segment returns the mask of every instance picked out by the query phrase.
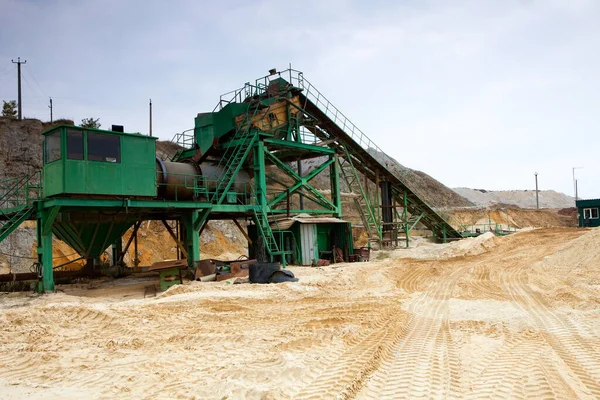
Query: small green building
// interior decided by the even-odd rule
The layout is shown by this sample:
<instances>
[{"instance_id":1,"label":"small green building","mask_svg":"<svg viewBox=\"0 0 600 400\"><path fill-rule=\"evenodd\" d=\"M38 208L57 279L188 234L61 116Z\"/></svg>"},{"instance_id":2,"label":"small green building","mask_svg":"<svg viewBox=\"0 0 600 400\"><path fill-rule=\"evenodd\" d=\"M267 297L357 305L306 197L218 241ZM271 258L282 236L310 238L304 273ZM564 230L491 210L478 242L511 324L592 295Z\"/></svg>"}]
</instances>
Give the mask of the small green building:
<instances>
[{"instance_id":1,"label":"small green building","mask_svg":"<svg viewBox=\"0 0 600 400\"><path fill-rule=\"evenodd\" d=\"M349 256L354 253L351 223L334 217L317 217L303 214L294 217L281 219L271 223L271 227L277 238L282 242L282 246L289 254L286 264L301 265L313 265L320 259L335 261L334 251L341 251L341 255L344 261L349 261ZM258 234L255 225L248 225L248 233L252 241L258 239ZM250 246L249 251L251 259L256 257L254 248Z\"/></svg>"},{"instance_id":2,"label":"small green building","mask_svg":"<svg viewBox=\"0 0 600 400\"><path fill-rule=\"evenodd\" d=\"M578 213L578 227L596 227L600 226L600 199L589 199L587 200L577 200L576 205Z\"/></svg>"},{"instance_id":3,"label":"small green building","mask_svg":"<svg viewBox=\"0 0 600 400\"><path fill-rule=\"evenodd\" d=\"M60 125L43 133L44 137L44 171L43 193L44 197L63 196L129 196L153 198L157 196L156 176L156 138L143 135L84 128L70 125Z\"/></svg>"}]
</instances>

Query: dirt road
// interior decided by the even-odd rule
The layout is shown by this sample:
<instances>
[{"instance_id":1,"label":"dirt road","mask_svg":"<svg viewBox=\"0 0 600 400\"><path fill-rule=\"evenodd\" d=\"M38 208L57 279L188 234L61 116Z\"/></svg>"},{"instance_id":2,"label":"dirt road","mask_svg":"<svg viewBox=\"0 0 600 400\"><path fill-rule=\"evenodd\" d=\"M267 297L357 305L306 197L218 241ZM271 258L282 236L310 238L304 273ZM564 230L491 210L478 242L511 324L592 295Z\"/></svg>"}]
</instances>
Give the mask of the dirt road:
<instances>
[{"instance_id":1,"label":"dirt road","mask_svg":"<svg viewBox=\"0 0 600 400\"><path fill-rule=\"evenodd\" d=\"M504 238L486 236L445 245L425 245L409 250L397 250L380 256L381 260L321 268L295 268L300 282L275 285L232 285L222 282L177 286L154 298L143 298L143 284L124 298L123 292L92 290L94 297L69 295L73 290L48 296L0 295L0 393L13 397L43 398L248 398L259 399L304 398L326 399L499 398L600 398L600 230L562 229L531 230Z\"/></svg>"}]
</instances>

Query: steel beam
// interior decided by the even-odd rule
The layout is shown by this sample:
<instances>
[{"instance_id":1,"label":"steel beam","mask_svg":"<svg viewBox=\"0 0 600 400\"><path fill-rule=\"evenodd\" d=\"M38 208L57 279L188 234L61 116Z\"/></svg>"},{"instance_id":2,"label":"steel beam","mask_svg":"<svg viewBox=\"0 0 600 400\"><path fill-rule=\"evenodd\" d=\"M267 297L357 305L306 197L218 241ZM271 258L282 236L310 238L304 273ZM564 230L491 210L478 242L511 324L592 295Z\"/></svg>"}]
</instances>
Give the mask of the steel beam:
<instances>
[{"instance_id":1,"label":"steel beam","mask_svg":"<svg viewBox=\"0 0 600 400\"><path fill-rule=\"evenodd\" d=\"M37 252L40 271L40 275L38 275L38 283L35 290L40 293L54 292L55 288L53 272L52 235L52 225L59 212L55 209L43 209L38 210L37 229Z\"/></svg>"}]
</instances>

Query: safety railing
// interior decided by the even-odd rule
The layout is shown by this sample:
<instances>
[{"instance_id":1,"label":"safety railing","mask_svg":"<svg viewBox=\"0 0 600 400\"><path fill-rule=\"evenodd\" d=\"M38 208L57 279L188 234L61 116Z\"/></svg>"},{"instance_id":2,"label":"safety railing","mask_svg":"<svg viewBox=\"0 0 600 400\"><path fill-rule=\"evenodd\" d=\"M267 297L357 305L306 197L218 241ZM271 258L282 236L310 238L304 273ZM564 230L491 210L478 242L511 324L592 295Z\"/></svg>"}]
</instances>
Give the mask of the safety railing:
<instances>
[{"instance_id":1,"label":"safety railing","mask_svg":"<svg viewBox=\"0 0 600 400\"><path fill-rule=\"evenodd\" d=\"M258 83L255 85L250 84L252 83L247 82L243 87L226 93L221 95L218 103L212 111L215 112L220 110L227 105L231 103L242 103L247 99L254 96L259 96L265 93L267 89L267 85Z\"/></svg>"},{"instance_id":2,"label":"safety railing","mask_svg":"<svg viewBox=\"0 0 600 400\"><path fill-rule=\"evenodd\" d=\"M517 228L508 224L506 225L498 223L489 223L487 224L467 224L459 225L459 230L463 236L477 236L489 232L491 232L498 236L505 235L516 232Z\"/></svg>"},{"instance_id":3,"label":"safety railing","mask_svg":"<svg viewBox=\"0 0 600 400\"><path fill-rule=\"evenodd\" d=\"M34 172L36 173L15 178L9 178L0 182L0 211L5 213L15 209L33 206L34 201L40 200L42 196L42 188L41 171Z\"/></svg>"},{"instance_id":4,"label":"safety railing","mask_svg":"<svg viewBox=\"0 0 600 400\"><path fill-rule=\"evenodd\" d=\"M158 197L163 200L188 201L193 201L211 203L217 194L222 194L218 189L220 179L207 179L203 175L169 173L169 182L157 182ZM235 183L228 191L224 204L249 205L253 205L252 195L253 191L251 182L245 183Z\"/></svg>"},{"instance_id":5,"label":"safety railing","mask_svg":"<svg viewBox=\"0 0 600 400\"><path fill-rule=\"evenodd\" d=\"M175 143L185 149L189 149L194 147L195 143L195 136L193 132L195 128L191 128L180 133L176 133L172 138L171 142Z\"/></svg>"},{"instance_id":6,"label":"safety railing","mask_svg":"<svg viewBox=\"0 0 600 400\"><path fill-rule=\"evenodd\" d=\"M254 84L246 83L244 87L227 93L222 95L219 102L215 108L217 110L232 102L242 102L249 97L265 93L269 85L272 80L280 77L286 80L292 85L303 90L304 95L310 100L336 124L354 140L359 145L366 150L376 151L386 156L388 155L352 122L320 92L317 88L304 78L303 73L299 71L290 68L279 72L265 76L256 80ZM317 141L307 134L305 139L309 139L308 143Z\"/></svg>"},{"instance_id":7,"label":"safety railing","mask_svg":"<svg viewBox=\"0 0 600 400\"><path fill-rule=\"evenodd\" d=\"M378 146L367 136L335 106L313 85L303 77L302 72L296 70L296 74L291 74L291 83L295 86L303 89L306 97L345 132L359 145L366 150L372 149L385 155L385 152Z\"/></svg>"}]
</instances>

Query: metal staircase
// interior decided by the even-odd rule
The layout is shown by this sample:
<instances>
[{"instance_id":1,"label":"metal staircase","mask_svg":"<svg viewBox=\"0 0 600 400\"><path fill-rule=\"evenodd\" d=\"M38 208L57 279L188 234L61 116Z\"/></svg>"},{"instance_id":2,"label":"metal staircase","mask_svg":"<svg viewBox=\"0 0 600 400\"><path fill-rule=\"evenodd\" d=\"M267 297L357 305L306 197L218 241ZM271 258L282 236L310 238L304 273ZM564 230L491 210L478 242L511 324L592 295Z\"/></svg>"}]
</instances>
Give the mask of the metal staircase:
<instances>
[{"instance_id":1,"label":"metal staircase","mask_svg":"<svg viewBox=\"0 0 600 400\"><path fill-rule=\"evenodd\" d=\"M35 202L40 199L41 191L40 171L30 175L26 175L19 178L11 178L0 182L0 242L10 235L21 223L28 219L36 209Z\"/></svg>"},{"instance_id":2,"label":"metal staircase","mask_svg":"<svg viewBox=\"0 0 600 400\"><path fill-rule=\"evenodd\" d=\"M264 207L258 205L253 207L254 217L258 232L258 236L263 238L265 247L268 252L271 256L284 254L285 252L281 251L278 244L273 231L271 227L267 213Z\"/></svg>"},{"instance_id":3,"label":"metal staircase","mask_svg":"<svg viewBox=\"0 0 600 400\"><path fill-rule=\"evenodd\" d=\"M429 228L440 238L462 238L462 235L447 222L409 187L400 176L386 166L384 162L374 157L387 157L385 153L309 82L304 77L300 71L289 70L289 80L292 85L302 90L298 95L301 107L319 121L317 129L312 131L323 141L336 142L332 147L336 147L341 157L351 156L352 166L373 182L378 176L381 181L389 181L394 192L406 194L406 208L411 215L419 217L419 221ZM373 218L367 215L368 223L372 223ZM376 229L381 229L379 222ZM364 204L359 210L365 208ZM282 71L282 76L286 75Z\"/></svg>"},{"instance_id":4,"label":"metal staircase","mask_svg":"<svg viewBox=\"0 0 600 400\"><path fill-rule=\"evenodd\" d=\"M340 159L340 168L342 177L347 185L349 190L353 193L360 193L359 197L353 197L353 201L357 210L358 210L361 220L369 238L369 240L382 240L382 226L378 222L373 205L365 190L357 171L352 162L352 158L348 152L344 150L345 156Z\"/></svg>"},{"instance_id":5,"label":"metal staircase","mask_svg":"<svg viewBox=\"0 0 600 400\"><path fill-rule=\"evenodd\" d=\"M254 198L254 203L252 208L254 216L254 220L257 227L257 231L258 237L262 237L266 249L270 256L291 254L291 252L283 250L277 241L269 220L269 216L266 207L258 204L257 200L258 198L254 189L251 185L251 189L250 193L253 200ZM276 225L277 225L277 221L272 213L272 215Z\"/></svg>"},{"instance_id":6,"label":"metal staircase","mask_svg":"<svg viewBox=\"0 0 600 400\"><path fill-rule=\"evenodd\" d=\"M211 200L215 204L220 204L225 200L228 191L234 182L236 176L242 167L244 161L252 149L253 145L258 138L258 132L252 126L253 121L258 112L270 108L264 105L258 100L251 100L248 110L220 160L218 166L222 168L223 172L219 178L217 186Z\"/></svg>"}]
</instances>

